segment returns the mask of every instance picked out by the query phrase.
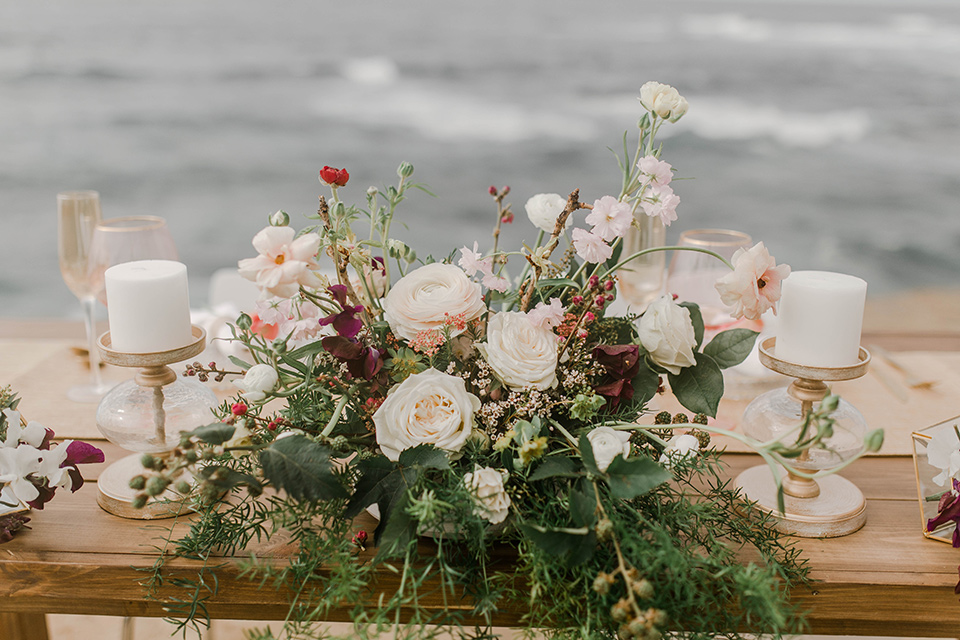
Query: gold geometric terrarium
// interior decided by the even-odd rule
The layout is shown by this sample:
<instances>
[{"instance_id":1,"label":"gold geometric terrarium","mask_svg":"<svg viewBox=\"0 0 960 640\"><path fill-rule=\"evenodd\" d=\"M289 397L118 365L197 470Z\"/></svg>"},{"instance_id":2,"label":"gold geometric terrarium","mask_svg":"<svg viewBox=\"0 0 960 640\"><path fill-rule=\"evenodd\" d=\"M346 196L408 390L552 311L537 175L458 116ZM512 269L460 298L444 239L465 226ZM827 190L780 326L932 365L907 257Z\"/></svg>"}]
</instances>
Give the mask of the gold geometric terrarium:
<instances>
[{"instance_id":1,"label":"gold geometric terrarium","mask_svg":"<svg viewBox=\"0 0 960 640\"><path fill-rule=\"evenodd\" d=\"M928 452L932 441L955 440L960 451L960 415L948 420L912 433L913 453L915 465L921 521L921 530L925 537L952 544L953 535L956 525L951 521L931 531L927 531L927 522L937 516L940 496L946 491L951 490L952 480L943 469L930 463L928 459Z\"/></svg>"}]
</instances>

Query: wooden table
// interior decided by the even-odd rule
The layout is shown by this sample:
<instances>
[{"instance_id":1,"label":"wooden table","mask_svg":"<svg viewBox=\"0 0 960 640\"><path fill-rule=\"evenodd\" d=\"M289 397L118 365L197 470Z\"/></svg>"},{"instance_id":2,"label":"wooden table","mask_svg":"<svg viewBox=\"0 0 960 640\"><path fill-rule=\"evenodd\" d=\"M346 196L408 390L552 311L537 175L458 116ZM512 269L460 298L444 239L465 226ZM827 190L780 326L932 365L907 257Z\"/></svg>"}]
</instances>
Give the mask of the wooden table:
<instances>
[{"instance_id":1,"label":"wooden table","mask_svg":"<svg viewBox=\"0 0 960 640\"><path fill-rule=\"evenodd\" d=\"M813 586L796 590L793 597L808 613L810 633L947 637L960 637L960 604L953 592L960 552L943 543L927 540L921 536L912 459L905 457L876 457L861 459L842 474L861 488L868 500L868 520L863 530L844 538L798 541L812 568ZM118 519L97 508L95 483L87 484L71 498L57 498L45 510L31 513L33 530L0 547L0 640L45 640L44 613L99 614L126 616L165 616L161 602L147 599L140 583L157 556L152 546L163 532L142 522ZM288 613L284 595L237 578L237 569L228 562L217 573L220 589L207 603L214 618L255 619L281 619ZM864 343L880 344L889 349L960 349L960 334L925 335L882 334L865 336ZM728 454L731 475L757 463L756 455ZM505 627L517 622L520 611L505 611L496 622ZM189 572L196 566L190 561L178 560L168 565L168 570ZM121 455L119 449L105 443L108 459ZM386 592L395 587L387 576L377 588ZM331 620L348 620L348 612L333 612ZM86 476L96 478L98 468Z\"/></svg>"}]
</instances>

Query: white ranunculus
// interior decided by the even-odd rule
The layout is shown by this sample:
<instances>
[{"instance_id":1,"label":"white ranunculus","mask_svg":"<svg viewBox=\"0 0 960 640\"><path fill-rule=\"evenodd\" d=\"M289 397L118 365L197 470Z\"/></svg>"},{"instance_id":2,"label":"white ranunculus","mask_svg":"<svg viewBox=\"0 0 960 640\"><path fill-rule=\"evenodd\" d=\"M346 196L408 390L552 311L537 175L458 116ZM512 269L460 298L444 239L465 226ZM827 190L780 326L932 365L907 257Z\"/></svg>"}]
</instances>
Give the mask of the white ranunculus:
<instances>
[{"instance_id":1,"label":"white ranunculus","mask_svg":"<svg viewBox=\"0 0 960 640\"><path fill-rule=\"evenodd\" d=\"M462 315L464 321L468 322L477 318L486 311L480 285L471 281L460 267L439 263L432 263L412 271L398 281L383 299L382 305L387 322L395 335L406 340L413 340L420 332L443 328L452 317ZM451 336L459 335L460 331L450 327Z\"/></svg>"},{"instance_id":2,"label":"white ranunculus","mask_svg":"<svg viewBox=\"0 0 960 640\"><path fill-rule=\"evenodd\" d=\"M620 454L625 460L630 452L630 432L614 429L610 427L602 426L594 429L587 434L587 438L591 445L595 461L600 471L605 472L615 457Z\"/></svg>"},{"instance_id":3,"label":"white ranunculus","mask_svg":"<svg viewBox=\"0 0 960 640\"><path fill-rule=\"evenodd\" d=\"M675 303L670 295L665 295L649 305L640 320L638 331L640 342L650 355L654 362L674 375L679 374L682 368L694 366L696 362L693 350L696 345L696 337L689 310Z\"/></svg>"},{"instance_id":4,"label":"white ranunculus","mask_svg":"<svg viewBox=\"0 0 960 640\"><path fill-rule=\"evenodd\" d=\"M656 82L647 82L640 88L640 101L645 109L663 118L676 122L687 112L688 106L687 102L674 87Z\"/></svg>"},{"instance_id":5,"label":"white ranunculus","mask_svg":"<svg viewBox=\"0 0 960 640\"><path fill-rule=\"evenodd\" d=\"M276 387L279 381L278 373L272 366L265 364L258 364L251 367L246 373L242 380L234 381L234 385L240 389L244 398L252 402L258 402L265 399L267 393L273 391Z\"/></svg>"},{"instance_id":6,"label":"white ranunculus","mask_svg":"<svg viewBox=\"0 0 960 640\"><path fill-rule=\"evenodd\" d=\"M658 461L668 468L680 461L695 457L699 451L699 440L694 436L687 434L672 437Z\"/></svg>"},{"instance_id":7,"label":"white ranunculus","mask_svg":"<svg viewBox=\"0 0 960 640\"><path fill-rule=\"evenodd\" d=\"M458 453L471 435L474 425L474 413L480 409L481 403L477 397L467 391L464 380L431 368L411 376L390 390L386 399L373 415L377 441L385 456L393 461L397 461L402 451L423 444L431 444L450 453Z\"/></svg>"},{"instance_id":8,"label":"white ranunculus","mask_svg":"<svg viewBox=\"0 0 960 640\"><path fill-rule=\"evenodd\" d=\"M502 523L508 515L511 504L511 500L503 485L508 475L505 470L499 470L489 467L482 467L475 465L474 471L466 473L463 477L463 483L474 496L477 503L474 512L494 525Z\"/></svg>"},{"instance_id":9,"label":"white ranunculus","mask_svg":"<svg viewBox=\"0 0 960 640\"><path fill-rule=\"evenodd\" d=\"M526 314L521 312L503 312L492 315L488 322L486 343L475 345L496 374L510 388L532 387L542 391L557 385L556 371L558 360L558 338L549 327L536 326Z\"/></svg>"},{"instance_id":10,"label":"white ranunculus","mask_svg":"<svg viewBox=\"0 0 960 640\"><path fill-rule=\"evenodd\" d=\"M552 234L555 229L557 219L566 206L566 199L555 193L543 193L532 196L526 203L525 208L528 217L533 224L547 233ZM570 223L569 218L565 227Z\"/></svg>"}]
</instances>

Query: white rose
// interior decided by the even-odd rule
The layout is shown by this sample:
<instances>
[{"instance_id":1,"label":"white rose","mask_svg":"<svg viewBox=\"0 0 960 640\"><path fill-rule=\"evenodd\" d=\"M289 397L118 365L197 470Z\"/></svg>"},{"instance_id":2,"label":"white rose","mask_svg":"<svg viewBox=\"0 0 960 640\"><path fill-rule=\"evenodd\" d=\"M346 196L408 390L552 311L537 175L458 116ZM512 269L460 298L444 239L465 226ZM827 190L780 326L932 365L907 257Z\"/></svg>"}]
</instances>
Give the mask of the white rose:
<instances>
[{"instance_id":1,"label":"white rose","mask_svg":"<svg viewBox=\"0 0 960 640\"><path fill-rule=\"evenodd\" d=\"M383 299L382 305L385 317L395 335L406 340L413 340L419 332L442 328L448 321L447 314L451 317L461 315L468 322L477 318L486 311L480 285L471 281L460 267L439 263L432 263L414 270L399 280ZM462 333L450 326L451 337Z\"/></svg>"},{"instance_id":2,"label":"white rose","mask_svg":"<svg viewBox=\"0 0 960 640\"><path fill-rule=\"evenodd\" d=\"M656 82L647 82L640 89L640 101L645 109L673 122L677 121L687 112L688 106L687 102L674 87Z\"/></svg>"},{"instance_id":3,"label":"white rose","mask_svg":"<svg viewBox=\"0 0 960 640\"><path fill-rule=\"evenodd\" d=\"M696 344L696 337L689 310L675 303L670 295L665 295L649 305L639 321L638 334L642 345L649 353L654 362L674 375L679 374L682 368L694 366L696 362L693 350Z\"/></svg>"},{"instance_id":4,"label":"white rose","mask_svg":"<svg viewBox=\"0 0 960 640\"><path fill-rule=\"evenodd\" d=\"M475 345L489 365L505 384L511 388L532 387L542 391L557 385L556 371L558 358L558 337L547 327L536 327L526 313L518 312L503 312L492 315L488 322L486 343Z\"/></svg>"},{"instance_id":5,"label":"white rose","mask_svg":"<svg viewBox=\"0 0 960 640\"><path fill-rule=\"evenodd\" d=\"M264 400L267 393L273 391L276 387L279 381L278 373L272 366L265 364L258 364L251 367L246 373L243 379L238 381L234 381L234 385L240 389L244 398L252 402L258 402Z\"/></svg>"},{"instance_id":6,"label":"white rose","mask_svg":"<svg viewBox=\"0 0 960 640\"><path fill-rule=\"evenodd\" d=\"M528 217L533 224L547 233L552 234L555 229L557 219L564 209L568 201L557 193L542 193L533 196L526 202L525 209Z\"/></svg>"},{"instance_id":7,"label":"white rose","mask_svg":"<svg viewBox=\"0 0 960 640\"><path fill-rule=\"evenodd\" d=\"M671 439L660 458L659 462L669 468L674 464L679 461L695 457L699 451L699 441L695 436L688 434L682 434Z\"/></svg>"},{"instance_id":8,"label":"white rose","mask_svg":"<svg viewBox=\"0 0 960 640\"><path fill-rule=\"evenodd\" d=\"M504 521L509 513L511 500L503 485L508 475L505 470L499 470L489 467L482 467L475 465L474 471L466 473L463 477L463 483L474 496L477 503L474 513L484 518L492 524L499 524Z\"/></svg>"},{"instance_id":9,"label":"white rose","mask_svg":"<svg viewBox=\"0 0 960 640\"><path fill-rule=\"evenodd\" d=\"M587 438L591 445L595 461L600 471L605 472L615 457L620 454L625 460L630 452L630 435L628 431L617 430L604 426L595 428L587 434Z\"/></svg>"},{"instance_id":10,"label":"white rose","mask_svg":"<svg viewBox=\"0 0 960 640\"><path fill-rule=\"evenodd\" d=\"M402 451L423 444L431 444L450 453L458 453L473 431L475 412L481 408L480 399L466 391L464 379L432 369L428 369L420 373L412 375L389 391L387 398L374 414L377 441L386 457L397 462Z\"/></svg>"}]
</instances>

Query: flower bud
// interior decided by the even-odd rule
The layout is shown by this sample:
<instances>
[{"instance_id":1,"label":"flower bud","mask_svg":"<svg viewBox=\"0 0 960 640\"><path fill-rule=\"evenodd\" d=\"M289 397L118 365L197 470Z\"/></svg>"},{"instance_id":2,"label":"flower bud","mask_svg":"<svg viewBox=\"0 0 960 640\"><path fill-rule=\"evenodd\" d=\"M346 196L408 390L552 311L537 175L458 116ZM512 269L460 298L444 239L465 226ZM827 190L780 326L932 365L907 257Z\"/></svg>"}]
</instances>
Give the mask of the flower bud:
<instances>
[{"instance_id":1,"label":"flower bud","mask_svg":"<svg viewBox=\"0 0 960 640\"><path fill-rule=\"evenodd\" d=\"M146 495L141 494L134 497L132 501L132 506L136 509L140 509L144 508L146 504L148 499Z\"/></svg>"},{"instance_id":2,"label":"flower bud","mask_svg":"<svg viewBox=\"0 0 960 640\"><path fill-rule=\"evenodd\" d=\"M821 411L828 413L831 413L836 410L839 404L840 397L836 395L830 395L825 398L821 401L820 406Z\"/></svg>"},{"instance_id":3,"label":"flower bud","mask_svg":"<svg viewBox=\"0 0 960 640\"><path fill-rule=\"evenodd\" d=\"M874 453L879 451L883 445L884 437L884 433L883 429L876 429L867 433L864 439L864 447L867 452Z\"/></svg>"},{"instance_id":4,"label":"flower bud","mask_svg":"<svg viewBox=\"0 0 960 640\"><path fill-rule=\"evenodd\" d=\"M402 162L399 167L397 171L399 177L405 178L409 177L413 174L414 170L413 165L407 162Z\"/></svg>"},{"instance_id":5,"label":"flower bud","mask_svg":"<svg viewBox=\"0 0 960 640\"><path fill-rule=\"evenodd\" d=\"M141 456L140 461L142 466L147 469L152 469L156 464L156 460L150 453L146 453Z\"/></svg>"},{"instance_id":6,"label":"flower bud","mask_svg":"<svg viewBox=\"0 0 960 640\"><path fill-rule=\"evenodd\" d=\"M171 482L165 478L158 476L153 476L147 479L145 487L145 491L148 496L157 496L163 493Z\"/></svg>"},{"instance_id":7,"label":"flower bud","mask_svg":"<svg viewBox=\"0 0 960 640\"><path fill-rule=\"evenodd\" d=\"M498 195L498 191L496 187L492 185L491 185L488 190L489 195L496 197Z\"/></svg>"},{"instance_id":8,"label":"flower bud","mask_svg":"<svg viewBox=\"0 0 960 640\"><path fill-rule=\"evenodd\" d=\"M129 482L129 486L130 488L138 491L143 489L146 483L146 479L143 475L139 475L131 478Z\"/></svg>"},{"instance_id":9,"label":"flower bud","mask_svg":"<svg viewBox=\"0 0 960 640\"><path fill-rule=\"evenodd\" d=\"M648 579L642 579L633 583L633 590L637 597L644 599L650 599L654 594L654 588Z\"/></svg>"},{"instance_id":10,"label":"flower bud","mask_svg":"<svg viewBox=\"0 0 960 640\"><path fill-rule=\"evenodd\" d=\"M290 221L290 217L284 210L279 210L269 216L269 225L276 227L281 227L288 226Z\"/></svg>"},{"instance_id":11,"label":"flower bud","mask_svg":"<svg viewBox=\"0 0 960 640\"><path fill-rule=\"evenodd\" d=\"M339 201L335 202L331 208L331 213L333 217L339 219L344 217L346 210L344 203Z\"/></svg>"},{"instance_id":12,"label":"flower bud","mask_svg":"<svg viewBox=\"0 0 960 640\"><path fill-rule=\"evenodd\" d=\"M366 194L369 198L373 198L379 194L379 191L376 186L371 186L367 189Z\"/></svg>"},{"instance_id":13,"label":"flower bud","mask_svg":"<svg viewBox=\"0 0 960 640\"><path fill-rule=\"evenodd\" d=\"M177 492L184 495L190 493L192 487L190 483L184 480L181 480L176 483L175 488Z\"/></svg>"},{"instance_id":14,"label":"flower bud","mask_svg":"<svg viewBox=\"0 0 960 640\"><path fill-rule=\"evenodd\" d=\"M252 320L250 316L245 313L241 313L237 320L237 326L242 330L247 331L251 328L252 324Z\"/></svg>"}]
</instances>

